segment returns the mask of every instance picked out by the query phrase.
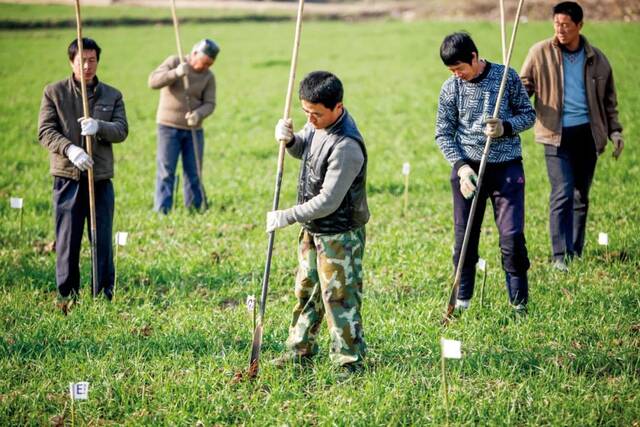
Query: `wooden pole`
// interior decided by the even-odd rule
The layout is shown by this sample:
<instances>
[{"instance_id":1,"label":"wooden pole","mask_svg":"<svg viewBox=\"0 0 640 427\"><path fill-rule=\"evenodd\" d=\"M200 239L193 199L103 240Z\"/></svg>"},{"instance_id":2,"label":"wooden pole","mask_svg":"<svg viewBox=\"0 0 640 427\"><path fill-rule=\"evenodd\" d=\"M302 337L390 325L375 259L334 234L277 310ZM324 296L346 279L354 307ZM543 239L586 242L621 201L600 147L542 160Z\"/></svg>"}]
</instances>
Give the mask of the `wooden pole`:
<instances>
[{"instance_id":1,"label":"wooden pole","mask_svg":"<svg viewBox=\"0 0 640 427\"><path fill-rule=\"evenodd\" d=\"M90 223L90 240L92 264L92 294L95 298L98 293L97 251L96 246L97 235L94 178L93 166L88 169L88 189L89 193ZM75 0L75 6L77 29L77 35L78 53L80 61L80 78L84 118L90 118L90 113L87 96L86 83L84 75L83 40L82 35L82 25L79 0ZM85 138L85 146L88 156L93 158L93 152L92 148L93 140L92 136L88 135Z\"/></svg>"},{"instance_id":2,"label":"wooden pole","mask_svg":"<svg viewBox=\"0 0 640 427\"><path fill-rule=\"evenodd\" d=\"M275 237L275 230L269 233L267 253L263 278L258 320L254 333L248 375L252 378L257 376L259 368L259 361L263 330L264 317L273 249ZM285 105L283 115L283 119L289 119L298 57L304 4L304 0L299 0L293 48ZM281 140L279 146L276 178L272 211L278 210L282 179L286 141Z\"/></svg>"}]
</instances>

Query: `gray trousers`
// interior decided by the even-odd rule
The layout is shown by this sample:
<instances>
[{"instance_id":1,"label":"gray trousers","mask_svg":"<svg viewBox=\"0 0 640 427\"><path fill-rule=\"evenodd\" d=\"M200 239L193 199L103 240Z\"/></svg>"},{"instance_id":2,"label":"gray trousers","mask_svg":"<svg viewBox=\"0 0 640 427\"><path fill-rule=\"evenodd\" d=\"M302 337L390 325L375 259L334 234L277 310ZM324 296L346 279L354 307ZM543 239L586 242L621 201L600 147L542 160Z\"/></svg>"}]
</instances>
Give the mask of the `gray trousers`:
<instances>
[{"instance_id":1,"label":"gray trousers","mask_svg":"<svg viewBox=\"0 0 640 427\"><path fill-rule=\"evenodd\" d=\"M55 221L56 247L56 282L58 290L61 296L66 297L72 294L78 294L80 289L80 274L79 261L81 245L84 229L86 223L89 239L94 239L91 235L90 225L88 181L84 173L80 181L59 177L54 177L53 188L53 202ZM98 279L98 286L104 293L107 298L111 299L114 282L114 273L112 239L112 229L114 210L114 191L111 179L95 181L96 231L96 243Z\"/></svg>"},{"instance_id":2,"label":"gray trousers","mask_svg":"<svg viewBox=\"0 0 640 427\"><path fill-rule=\"evenodd\" d=\"M597 155L595 145L589 124L563 128L560 147L545 145L545 157L548 175L551 186L549 223L553 258L559 260L576 256L581 256L584 246L586 225L589 202L589 192L593 178L597 161Z\"/></svg>"}]
</instances>

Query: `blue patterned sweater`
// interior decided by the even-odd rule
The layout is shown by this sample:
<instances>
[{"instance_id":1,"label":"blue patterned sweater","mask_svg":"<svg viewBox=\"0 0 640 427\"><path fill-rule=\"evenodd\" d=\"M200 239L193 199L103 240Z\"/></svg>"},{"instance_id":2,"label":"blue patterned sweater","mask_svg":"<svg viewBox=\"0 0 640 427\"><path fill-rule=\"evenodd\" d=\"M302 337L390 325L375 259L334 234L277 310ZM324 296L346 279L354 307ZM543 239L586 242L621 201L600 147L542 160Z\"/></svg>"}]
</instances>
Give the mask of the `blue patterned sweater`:
<instances>
[{"instance_id":1,"label":"blue patterned sweater","mask_svg":"<svg viewBox=\"0 0 640 427\"><path fill-rule=\"evenodd\" d=\"M495 107L504 68L503 65L486 62L485 69L481 75L471 81L467 81L453 76L446 80L441 88L436 123L435 139L446 159L453 166L458 167L467 161L480 162L487 138L483 132L485 119L491 116ZM491 163L502 163L521 158L521 142L518 134L533 126L536 118L535 111L517 73L513 69L509 69L505 90L498 117L503 120L504 135L493 140L487 161Z\"/></svg>"}]
</instances>

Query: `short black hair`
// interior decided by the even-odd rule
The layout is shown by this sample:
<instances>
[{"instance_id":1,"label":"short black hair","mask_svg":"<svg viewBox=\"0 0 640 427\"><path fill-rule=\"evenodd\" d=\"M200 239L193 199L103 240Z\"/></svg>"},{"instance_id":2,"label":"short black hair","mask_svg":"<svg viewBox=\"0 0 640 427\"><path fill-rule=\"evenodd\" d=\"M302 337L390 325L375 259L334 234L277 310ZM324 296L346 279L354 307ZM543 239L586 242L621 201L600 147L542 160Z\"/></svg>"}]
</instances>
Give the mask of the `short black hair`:
<instances>
[{"instance_id":1,"label":"short black hair","mask_svg":"<svg viewBox=\"0 0 640 427\"><path fill-rule=\"evenodd\" d=\"M338 103L342 102L343 98L343 86L338 77L331 73L326 71L314 71L305 76L300 84L299 95L300 100L304 100L311 103L318 104L322 104L328 109L333 110Z\"/></svg>"},{"instance_id":2,"label":"short black hair","mask_svg":"<svg viewBox=\"0 0 640 427\"><path fill-rule=\"evenodd\" d=\"M457 32L446 36L443 41L440 48L440 56L443 62L447 66L452 66L461 63L471 64L474 52L478 57L478 50L470 35L466 32Z\"/></svg>"},{"instance_id":3,"label":"short black hair","mask_svg":"<svg viewBox=\"0 0 640 427\"><path fill-rule=\"evenodd\" d=\"M568 15L575 24L581 23L583 19L583 11L581 7L578 3L571 1L565 1L558 4L554 6L553 11L554 16L557 14L563 14Z\"/></svg>"},{"instance_id":4,"label":"short black hair","mask_svg":"<svg viewBox=\"0 0 640 427\"><path fill-rule=\"evenodd\" d=\"M101 49L95 40L89 38L83 37L82 40L83 46L83 50L95 50L98 63L100 59ZM78 45L77 38L70 43L68 50L68 56L70 61L73 62L78 51L79 50Z\"/></svg>"}]
</instances>

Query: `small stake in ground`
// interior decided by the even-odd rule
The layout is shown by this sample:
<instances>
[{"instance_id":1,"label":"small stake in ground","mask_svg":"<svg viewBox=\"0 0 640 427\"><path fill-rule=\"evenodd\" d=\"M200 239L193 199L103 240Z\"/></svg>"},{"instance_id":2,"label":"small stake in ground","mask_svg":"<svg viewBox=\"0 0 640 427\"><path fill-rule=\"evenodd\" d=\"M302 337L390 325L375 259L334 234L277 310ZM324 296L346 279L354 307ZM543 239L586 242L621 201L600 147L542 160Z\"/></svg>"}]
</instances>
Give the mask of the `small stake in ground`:
<instances>
[{"instance_id":1,"label":"small stake in ground","mask_svg":"<svg viewBox=\"0 0 640 427\"><path fill-rule=\"evenodd\" d=\"M603 232L600 232L598 236L598 244L604 246L605 246L605 258L607 262L609 261L609 257L608 246L609 245L608 234Z\"/></svg>"},{"instance_id":2,"label":"small stake in ground","mask_svg":"<svg viewBox=\"0 0 640 427\"><path fill-rule=\"evenodd\" d=\"M483 272L483 278L480 293L480 305L481 309L483 307L484 295L484 291L486 282L487 274L487 266L486 262L483 258L479 258L478 261L477 265L479 270Z\"/></svg>"},{"instance_id":3,"label":"small stake in ground","mask_svg":"<svg viewBox=\"0 0 640 427\"><path fill-rule=\"evenodd\" d=\"M10 197L10 207L14 209L19 209L19 233L23 232L22 231L23 217L23 198Z\"/></svg>"},{"instance_id":4,"label":"small stake in ground","mask_svg":"<svg viewBox=\"0 0 640 427\"><path fill-rule=\"evenodd\" d=\"M445 359L462 359L461 350L461 341L444 339L446 338L441 338L440 342L441 344L441 370L443 391L446 419L446 424L449 425L449 410L448 387L446 379L446 368Z\"/></svg>"},{"instance_id":5,"label":"small stake in ground","mask_svg":"<svg viewBox=\"0 0 640 427\"><path fill-rule=\"evenodd\" d=\"M179 183L180 179L178 173L176 173L174 185L173 190L173 201L174 209L177 209L179 206ZM179 169L176 165L176 171Z\"/></svg>"},{"instance_id":6,"label":"small stake in ground","mask_svg":"<svg viewBox=\"0 0 640 427\"><path fill-rule=\"evenodd\" d=\"M405 217L408 213L408 210L409 192L408 194L409 185L410 163L406 162L405 162L402 169L402 173L404 177L404 207L403 211Z\"/></svg>"},{"instance_id":7,"label":"small stake in ground","mask_svg":"<svg viewBox=\"0 0 640 427\"><path fill-rule=\"evenodd\" d=\"M75 424L75 400L88 400L89 386L89 382L79 382L77 383L69 383L69 387L71 403L71 426L73 427Z\"/></svg>"},{"instance_id":8,"label":"small stake in ground","mask_svg":"<svg viewBox=\"0 0 640 427\"><path fill-rule=\"evenodd\" d=\"M116 289L117 279L118 253L118 247L127 245L128 232L116 232L115 237L115 251L114 274L114 285L113 290L112 301L115 302Z\"/></svg>"}]
</instances>

